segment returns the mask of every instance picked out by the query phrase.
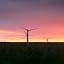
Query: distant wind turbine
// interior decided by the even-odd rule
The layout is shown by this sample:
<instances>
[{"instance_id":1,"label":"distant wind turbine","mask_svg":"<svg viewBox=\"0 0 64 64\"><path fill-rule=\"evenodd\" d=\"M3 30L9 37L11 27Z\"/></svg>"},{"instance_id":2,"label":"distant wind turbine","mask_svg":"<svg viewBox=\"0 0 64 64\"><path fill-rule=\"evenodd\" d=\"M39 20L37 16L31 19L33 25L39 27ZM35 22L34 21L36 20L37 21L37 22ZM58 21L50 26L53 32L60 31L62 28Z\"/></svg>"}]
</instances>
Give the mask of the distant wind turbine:
<instances>
[{"instance_id":1,"label":"distant wind turbine","mask_svg":"<svg viewBox=\"0 0 64 64\"><path fill-rule=\"evenodd\" d=\"M53 39L55 37L48 37L46 40L46 42L50 42L50 39Z\"/></svg>"},{"instance_id":2,"label":"distant wind turbine","mask_svg":"<svg viewBox=\"0 0 64 64\"><path fill-rule=\"evenodd\" d=\"M48 38L47 37L46 42L48 42Z\"/></svg>"}]
</instances>

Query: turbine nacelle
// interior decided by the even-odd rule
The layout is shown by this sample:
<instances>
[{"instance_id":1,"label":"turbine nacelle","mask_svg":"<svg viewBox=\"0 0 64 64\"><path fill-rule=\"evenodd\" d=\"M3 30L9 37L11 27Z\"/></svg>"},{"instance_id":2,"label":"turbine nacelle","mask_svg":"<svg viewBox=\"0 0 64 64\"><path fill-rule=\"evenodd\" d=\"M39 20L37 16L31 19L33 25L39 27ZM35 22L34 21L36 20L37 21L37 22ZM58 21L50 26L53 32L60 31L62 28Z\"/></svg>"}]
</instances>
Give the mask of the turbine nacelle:
<instances>
[{"instance_id":1,"label":"turbine nacelle","mask_svg":"<svg viewBox=\"0 0 64 64\"><path fill-rule=\"evenodd\" d=\"M31 29L23 28L27 31L28 31L37 30L35 29Z\"/></svg>"}]
</instances>

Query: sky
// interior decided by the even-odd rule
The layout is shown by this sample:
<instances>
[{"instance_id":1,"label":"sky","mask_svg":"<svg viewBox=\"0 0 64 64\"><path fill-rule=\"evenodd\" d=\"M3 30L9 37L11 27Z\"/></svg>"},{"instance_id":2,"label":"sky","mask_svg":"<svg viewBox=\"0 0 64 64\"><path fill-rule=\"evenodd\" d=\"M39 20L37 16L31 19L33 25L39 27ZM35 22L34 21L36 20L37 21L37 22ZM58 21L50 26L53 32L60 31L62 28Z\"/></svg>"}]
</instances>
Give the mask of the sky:
<instances>
[{"instance_id":1,"label":"sky","mask_svg":"<svg viewBox=\"0 0 64 64\"><path fill-rule=\"evenodd\" d=\"M49 40L49 42L64 42L64 1L62 0L0 0L0 41L16 42L18 41L25 42L26 40L26 32L23 28L33 29L37 29L30 32L29 33L29 41L35 42L39 41L37 42L46 42L47 37Z\"/></svg>"}]
</instances>

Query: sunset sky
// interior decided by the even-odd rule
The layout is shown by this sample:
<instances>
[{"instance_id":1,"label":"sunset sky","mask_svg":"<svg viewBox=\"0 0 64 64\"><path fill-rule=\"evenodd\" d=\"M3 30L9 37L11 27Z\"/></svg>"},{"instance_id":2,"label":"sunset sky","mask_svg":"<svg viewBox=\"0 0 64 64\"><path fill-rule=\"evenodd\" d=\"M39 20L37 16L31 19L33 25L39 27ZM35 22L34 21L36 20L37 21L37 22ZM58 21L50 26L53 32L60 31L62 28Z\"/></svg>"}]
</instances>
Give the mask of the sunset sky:
<instances>
[{"instance_id":1,"label":"sunset sky","mask_svg":"<svg viewBox=\"0 0 64 64\"><path fill-rule=\"evenodd\" d=\"M35 29L37 30L34 30L29 33L30 37L29 37L31 42L46 42L47 37L49 40L49 42L64 42L64 0L0 0L0 41L15 42L19 42L17 41L21 42L25 42L26 40L26 31L22 28L24 27L30 29L36 28Z\"/></svg>"}]
</instances>

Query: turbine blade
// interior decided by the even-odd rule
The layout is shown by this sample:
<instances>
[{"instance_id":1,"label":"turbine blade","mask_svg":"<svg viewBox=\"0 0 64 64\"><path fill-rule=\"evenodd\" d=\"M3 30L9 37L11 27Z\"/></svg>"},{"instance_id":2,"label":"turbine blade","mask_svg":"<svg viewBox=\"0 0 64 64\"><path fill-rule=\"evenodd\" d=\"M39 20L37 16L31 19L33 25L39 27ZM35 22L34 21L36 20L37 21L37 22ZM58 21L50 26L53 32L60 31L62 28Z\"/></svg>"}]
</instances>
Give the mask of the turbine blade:
<instances>
[{"instance_id":1,"label":"turbine blade","mask_svg":"<svg viewBox=\"0 0 64 64\"><path fill-rule=\"evenodd\" d=\"M31 29L28 31L39 29L37 28L33 29Z\"/></svg>"}]
</instances>

